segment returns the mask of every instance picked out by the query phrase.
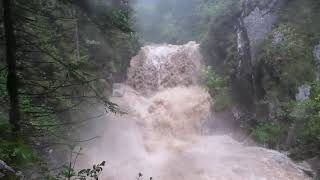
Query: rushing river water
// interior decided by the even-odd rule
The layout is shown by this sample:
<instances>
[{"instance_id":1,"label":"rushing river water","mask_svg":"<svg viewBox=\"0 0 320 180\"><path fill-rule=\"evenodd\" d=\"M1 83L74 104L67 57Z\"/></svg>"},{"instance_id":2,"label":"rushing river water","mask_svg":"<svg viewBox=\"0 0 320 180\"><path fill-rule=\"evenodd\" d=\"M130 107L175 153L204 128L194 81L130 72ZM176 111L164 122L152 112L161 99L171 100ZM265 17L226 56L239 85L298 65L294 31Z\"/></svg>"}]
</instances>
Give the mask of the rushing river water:
<instances>
[{"instance_id":1,"label":"rushing river water","mask_svg":"<svg viewBox=\"0 0 320 180\"><path fill-rule=\"evenodd\" d=\"M209 133L210 129L206 125L208 121L214 122L214 115L211 111L211 98L201 83L202 69L201 57L198 44L191 42L185 45L178 46L172 45L151 45L143 47L139 54L132 59L127 82L115 85L113 101L128 113L124 115L116 115L110 114L103 118L105 120L102 137L83 150L85 157L80 161L91 164L107 159L107 163L101 179L110 180L132 180L137 179L138 173L142 173L145 180L152 176L154 180L299 180L308 178L289 158L278 152L258 147L248 147L226 135L214 135Z\"/></svg>"}]
</instances>

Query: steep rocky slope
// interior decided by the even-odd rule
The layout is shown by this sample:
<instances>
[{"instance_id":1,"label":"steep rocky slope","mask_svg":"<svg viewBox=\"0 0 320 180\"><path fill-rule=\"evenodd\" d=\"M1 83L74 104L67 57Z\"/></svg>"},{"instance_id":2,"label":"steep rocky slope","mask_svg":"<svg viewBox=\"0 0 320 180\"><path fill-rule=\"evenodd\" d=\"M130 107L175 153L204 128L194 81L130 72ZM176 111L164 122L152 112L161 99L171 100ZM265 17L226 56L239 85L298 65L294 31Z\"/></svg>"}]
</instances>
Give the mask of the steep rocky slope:
<instances>
[{"instance_id":1,"label":"steep rocky slope","mask_svg":"<svg viewBox=\"0 0 320 180\"><path fill-rule=\"evenodd\" d=\"M270 147L289 151L292 157L299 159L319 158L319 142L320 123L318 115L319 77L319 55L320 27L318 21L320 17L320 2L316 0L247 0L242 3L235 1L228 7L229 11L221 14L213 21L208 35L201 45L201 49L205 62L213 68L228 81L231 91L231 95L235 103L235 108L242 115L239 119L246 129L265 145ZM320 167L315 165L315 169Z\"/></svg>"}]
</instances>

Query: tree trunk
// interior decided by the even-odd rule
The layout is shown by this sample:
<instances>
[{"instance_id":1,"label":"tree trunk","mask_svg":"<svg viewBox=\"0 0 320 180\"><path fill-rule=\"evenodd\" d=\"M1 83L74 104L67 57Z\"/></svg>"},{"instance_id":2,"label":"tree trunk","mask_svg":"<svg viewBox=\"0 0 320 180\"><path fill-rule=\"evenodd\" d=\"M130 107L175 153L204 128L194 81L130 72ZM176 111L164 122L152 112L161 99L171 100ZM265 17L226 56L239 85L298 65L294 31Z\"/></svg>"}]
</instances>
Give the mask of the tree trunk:
<instances>
[{"instance_id":1,"label":"tree trunk","mask_svg":"<svg viewBox=\"0 0 320 180\"><path fill-rule=\"evenodd\" d=\"M6 45L6 60L8 72L7 77L7 91L9 96L10 104L9 121L10 123L13 127L13 131L19 131L20 129L20 113L19 109L18 86L18 80L16 68L16 38L15 36L11 9L12 7L12 0L3 0L4 24L5 33Z\"/></svg>"}]
</instances>

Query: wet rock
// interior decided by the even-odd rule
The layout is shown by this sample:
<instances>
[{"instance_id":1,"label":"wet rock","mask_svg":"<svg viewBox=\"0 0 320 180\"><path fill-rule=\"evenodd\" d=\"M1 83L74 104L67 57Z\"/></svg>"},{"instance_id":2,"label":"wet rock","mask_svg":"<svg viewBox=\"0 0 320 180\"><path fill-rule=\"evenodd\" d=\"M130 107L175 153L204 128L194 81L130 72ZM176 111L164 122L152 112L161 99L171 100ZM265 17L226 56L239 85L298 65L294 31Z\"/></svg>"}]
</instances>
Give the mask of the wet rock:
<instances>
[{"instance_id":1,"label":"wet rock","mask_svg":"<svg viewBox=\"0 0 320 180\"><path fill-rule=\"evenodd\" d=\"M297 164L297 167L300 169L306 174L311 177L315 177L316 175L316 174L313 170L311 166L308 162L304 161L302 162Z\"/></svg>"},{"instance_id":2,"label":"wet rock","mask_svg":"<svg viewBox=\"0 0 320 180\"><path fill-rule=\"evenodd\" d=\"M7 165L4 161L0 160L0 179L6 178L8 175L11 176L16 176L16 171L11 167Z\"/></svg>"},{"instance_id":3,"label":"wet rock","mask_svg":"<svg viewBox=\"0 0 320 180\"><path fill-rule=\"evenodd\" d=\"M3 171L8 171L12 173L15 173L14 169L7 165L4 161L0 160L0 170Z\"/></svg>"},{"instance_id":4,"label":"wet rock","mask_svg":"<svg viewBox=\"0 0 320 180\"><path fill-rule=\"evenodd\" d=\"M277 31L273 33L273 37L272 44L275 45L279 44L280 43L284 40L284 34L281 32Z\"/></svg>"},{"instance_id":5,"label":"wet rock","mask_svg":"<svg viewBox=\"0 0 320 180\"><path fill-rule=\"evenodd\" d=\"M299 101L304 101L308 99L309 99L310 95L311 87L310 85L303 85L298 88L298 93L296 95L296 100Z\"/></svg>"},{"instance_id":6,"label":"wet rock","mask_svg":"<svg viewBox=\"0 0 320 180\"><path fill-rule=\"evenodd\" d=\"M91 45L101 45L101 42L100 41L92 40L87 39L86 42L86 44Z\"/></svg>"},{"instance_id":7,"label":"wet rock","mask_svg":"<svg viewBox=\"0 0 320 180\"><path fill-rule=\"evenodd\" d=\"M125 92L125 88L122 84L118 83L114 83L113 86L112 96L115 97L121 97L123 96Z\"/></svg>"},{"instance_id":8,"label":"wet rock","mask_svg":"<svg viewBox=\"0 0 320 180\"><path fill-rule=\"evenodd\" d=\"M254 62L256 59L257 52L258 50L257 45L263 41L273 29L275 24L277 23L279 11L283 5L285 1L286 0L273 0L264 7L256 5L255 6L255 8L251 7L252 11L250 12L248 16L244 17L244 20L245 26L247 30L251 48L251 54ZM252 3L251 3L251 6L254 6ZM279 40L281 39L276 39Z\"/></svg>"},{"instance_id":9,"label":"wet rock","mask_svg":"<svg viewBox=\"0 0 320 180\"><path fill-rule=\"evenodd\" d=\"M252 44L255 44L262 40L266 37L268 33L272 31L274 23L276 22L277 18L278 17L274 14L268 12L268 9L262 10L260 10L257 6L248 16L244 18L244 21L247 28L249 38Z\"/></svg>"},{"instance_id":10,"label":"wet rock","mask_svg":"<svg viewBox=\"0 0 320 180\"><path fill-rule=\"evenodd\" d=\"M253 78L253 74L252 59L250 49L250 42L249 40L247 31L243 21L243 17L238 19L237 30L237 66L236 70L235 75L231 80L231 84L232 94L235 100L238 102L247 109L252 109L252 107L254 100L254 95Z\"/></svg>"},{"instance_id":11,"label":"wet rock","mask_svg":"<svg viewBox=\"0 0 320 180\"><path fill-rule=\"evenodd\" d=\"M314 47L314 56L316 60L317 66L316 76L317 80L320 80L320 41L319 44Z\"/></svg>"}]
</instances>

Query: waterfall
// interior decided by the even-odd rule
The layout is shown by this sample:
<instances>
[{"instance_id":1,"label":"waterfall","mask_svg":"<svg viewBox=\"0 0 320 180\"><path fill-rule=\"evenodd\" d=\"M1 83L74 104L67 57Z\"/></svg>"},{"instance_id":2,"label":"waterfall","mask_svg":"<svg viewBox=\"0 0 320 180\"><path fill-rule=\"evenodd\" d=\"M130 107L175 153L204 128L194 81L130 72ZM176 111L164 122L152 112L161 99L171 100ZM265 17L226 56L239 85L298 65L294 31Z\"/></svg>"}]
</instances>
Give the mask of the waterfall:
<instances>
[{"instance_id":1,"label":"waterfall","mask_svg":"<svg viewBox=\"0 0 320 180\"><path fill-rule=\"evenodd\" d=\"M96 126L103 127L103 132L97 140L84 147L83 154L80 159L81 164L91 164L106 160L107 164L101 179L110 180L134 180L141 171L143 179L166 180L239 180L243 179L250 180L297 180L308 179L296 164L291 161L287 156L278 152L258 147L250 147L234 140L228 135L219 135L211 134L210 128L206 126L208 121L214 123L216 117L211 114L212 99L201 83L203 74L202 59L199 49L199 45L194 42L179 46L166 44L158 45L150 45L143 47L138 55L132 58L127 81L116 86L118 91L117 96L112 98L113 102L117 103L126 114L122 115L107 114L104 118L104 122Z\"/></svg>"}]
</instances>

